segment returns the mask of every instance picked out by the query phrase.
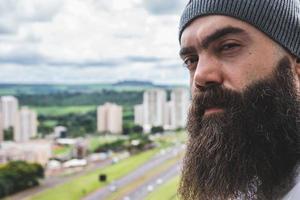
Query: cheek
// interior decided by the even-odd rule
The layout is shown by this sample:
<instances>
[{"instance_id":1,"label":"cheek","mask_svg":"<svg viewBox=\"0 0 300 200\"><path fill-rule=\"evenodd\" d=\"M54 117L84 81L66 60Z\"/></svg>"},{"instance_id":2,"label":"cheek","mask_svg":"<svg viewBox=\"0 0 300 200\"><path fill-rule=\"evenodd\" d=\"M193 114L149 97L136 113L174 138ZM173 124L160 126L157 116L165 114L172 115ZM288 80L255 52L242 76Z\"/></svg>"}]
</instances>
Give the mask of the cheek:
<instances>
[{"instance_id":1,"label":"cheek","mask_svg":"<svg viewBox=\"0 0 300 200\"><path fill-rule=\"evenodd\" d=\"M243 85L243 89L244 88L254 82L259 79L259 73L256 72L258 71L252 70L247 70L244 74L244 80L243 84L240 85Z\"/></svg>"},{"instance_id":2,"label":"cheek","mask_svg":"<svg viewBox=\"0 0 300 200\"><path fill-rule=\"evenodd\" d=\"M194 79L194 73L193 72L189 72L190 83L190 87L194 86L193 85Z\"/></svg>"},{"instance_id":3,"label":"cheek","mask_svg":"<svg viewBox=\"0 0 300 200\"><path fill-rule=\"evenodd\" d=\"M275 68L276 64L273 62L266 62L259 59L255 60L250 60L249 62L239 63L234 70L227 70L227 71L230 75L231 78L229 79L233 86L235 88L241 91L241 90L245 89L248 85L252 84L252 83L270 76Z\"/></svg>"}]
</instances>

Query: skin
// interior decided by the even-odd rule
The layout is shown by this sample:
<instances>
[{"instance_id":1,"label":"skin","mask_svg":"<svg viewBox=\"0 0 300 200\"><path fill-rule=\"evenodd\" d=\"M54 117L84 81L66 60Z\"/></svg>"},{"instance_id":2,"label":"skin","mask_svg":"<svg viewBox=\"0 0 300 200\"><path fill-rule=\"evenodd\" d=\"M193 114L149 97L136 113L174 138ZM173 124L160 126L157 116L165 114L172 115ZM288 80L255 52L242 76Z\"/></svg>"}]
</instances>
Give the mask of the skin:
<instances>
[{"instance_id":1,"label":"skin","mask_svg":"<svg viewBox=\"0 0 300 200\"><path fill-rule=\"evenodd\" d=\"M188 68L190 75L190 85L192 96L206 86L212 84L219 84L229 89L241 92L249 85L254 82L270 75L278 62L283 56L288 56L292 64L292 68L295 79L297 89L299 90L300 65L296 58L259 30L249 24L231 17L215 15L196 18L183 32L181 39L181 45L180 56L184 62L184 65ZM208 37L221 30L221 33L216 37L208 39ZM219 111L217 109L210 109L207 113ZM227 29L227 33L224 33L224 29Z\"/></svg>"}]
</instances>

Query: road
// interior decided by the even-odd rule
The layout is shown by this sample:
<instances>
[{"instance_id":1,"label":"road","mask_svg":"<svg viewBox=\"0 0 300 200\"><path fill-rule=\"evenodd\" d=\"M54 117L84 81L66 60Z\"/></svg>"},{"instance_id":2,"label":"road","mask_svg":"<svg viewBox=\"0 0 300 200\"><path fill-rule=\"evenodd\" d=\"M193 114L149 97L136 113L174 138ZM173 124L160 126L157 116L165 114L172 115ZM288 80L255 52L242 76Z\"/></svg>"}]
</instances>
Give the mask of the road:
<instances>
[{"instance_id":1,"label":"road","mask_svg":"<svg viewBox=\"0 0 300 200\"><path fill-rule=\"evenodd\" d=\"M154 177L150 180L146 182L142 185L137 188L133 191L132 191L124 197L124 199L133 200L141 200L146 198L146 197L149 193L150 192L164 183L176 176L180 173L180 164L178 161L176 164L172 166L168 169L160 174Z\"/></svg>"},{"instance_id":2,"label":"road","mask_svg":"<svg viewBox=\"0 0 300 200\"><path fill-rule=\"evenodd\" d=\"M180 147L177 146L172 148L167 151L160 154L159 154L149 161L131 173L126 176L103 188L95 192L84 198L84 200L104 200L114 192L114 188L118 189L127 185L138 179L146 173L146 172L151 170L157 166L174 157L177 156L179 151ZM177 166L173 166L173 168L177 169ZM156 180L157 177L152 178ZM173 152L178 152L176 153Z\"/></svg>"}]
</instances>

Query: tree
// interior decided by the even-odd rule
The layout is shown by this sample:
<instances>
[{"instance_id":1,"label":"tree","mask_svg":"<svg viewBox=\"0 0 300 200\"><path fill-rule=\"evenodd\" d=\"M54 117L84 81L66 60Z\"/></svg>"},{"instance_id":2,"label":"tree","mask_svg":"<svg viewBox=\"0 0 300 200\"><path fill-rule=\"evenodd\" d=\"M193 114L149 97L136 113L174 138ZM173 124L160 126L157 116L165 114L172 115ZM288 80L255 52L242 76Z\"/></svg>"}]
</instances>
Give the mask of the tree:
<instances>
[{"instance_id":1,"label":"tree","mask_svg":"<svg viewBox=\"0 0 300 200\"><path fill-rule=\"evenodd\" d=\"M132 124L127 122L128 123L123 123L123 127L122 128L123 130L122 131L123 135L130 135L132 132Z\"/></svg>"},{"instance_id":2,"label":"tree","mask_svg":"<svg viewBox=\"0 0 300 200\"><path fill-rule=\"evenodd\" d=\"M153 126L151 129L151 133L153 134L157 133L161 133L165 131L164 130L162 126Z\"/></svg>"},{"instance_id":3,"label":"tree","mask_svg":"<svg viewBox=\"0 0 300 200\"><path fill-rule=\"evenodd\" d=\"M136 125L132 127L132 131L135 133L143 133L143 127L138 125Z\"/></svg>"},{"instance_id":4,"label":"tree","mask_svg":"<svg viewBox=\"0 0 300 200\"><path fill-rule=\"evenodd\" d=\"M14 136L13 131L14 131L13 127L9 127L8 129L4 130L4 140L8 140L12 141L13 139L13 134Z\"/></svg>"},{"instance_id":5,"label":"tree","mask_svg":"<svg viewBox=\"0 0 300 200\"><path fill-rule=\"evenodd\" d=\"M38 164L31 164L27 163L24 161L13 161L0 168L0 197L4 197L5 196L25 189L39 184L38 180L44 177L44 170L42 166Z\"/></svg>"}]
</instances>

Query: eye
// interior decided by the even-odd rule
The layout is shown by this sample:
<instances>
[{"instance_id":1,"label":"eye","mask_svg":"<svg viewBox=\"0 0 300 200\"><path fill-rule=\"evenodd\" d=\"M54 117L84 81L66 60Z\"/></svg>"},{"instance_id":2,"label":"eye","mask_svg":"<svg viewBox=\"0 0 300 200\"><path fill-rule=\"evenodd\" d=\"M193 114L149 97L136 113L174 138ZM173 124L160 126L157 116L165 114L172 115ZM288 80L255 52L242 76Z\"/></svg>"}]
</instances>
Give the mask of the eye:
<instances>
[{"instance_id":1,"label":"eye","mask_svg":"<svg viewBox=\"0 0 300 200\"><path fill-rule=\"evenodd\" d=\"M223 45L222 45L219 50L222 51L227 51L235 49L241 46L240 44L234 43L228 43Z\"/></svg>"},{"instance_id":2,"label":"eye","mask_svg":"<svg viewBox=\"0 0 300 200\"><path fill-rule=\"evenodd\" d=\"M197 66L198 61L198 57L196 56L188 56L190 57L186 57L183 62L183 66L190 70L192 70L196 68Z\"/></svg>"}]
</instances>

